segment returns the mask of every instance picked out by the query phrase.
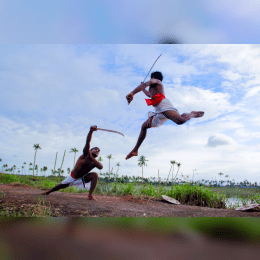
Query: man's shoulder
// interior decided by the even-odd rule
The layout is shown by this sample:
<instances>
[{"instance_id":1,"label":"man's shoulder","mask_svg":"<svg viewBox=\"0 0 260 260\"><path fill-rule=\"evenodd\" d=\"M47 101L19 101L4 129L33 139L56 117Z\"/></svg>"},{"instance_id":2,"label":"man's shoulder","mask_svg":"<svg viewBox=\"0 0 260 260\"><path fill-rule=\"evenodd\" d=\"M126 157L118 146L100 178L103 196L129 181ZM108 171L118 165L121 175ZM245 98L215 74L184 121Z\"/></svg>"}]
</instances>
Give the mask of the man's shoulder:
<instances>
[{"instance_id":1,"label":"man's shoulder","mask_svg":"<svg viewBox=\"0 0 260 260\"><path fill-rule=\"evenodd\" d=\"M151 84L155 84L164 85L161 83L163 82L158 79L151 78L153 79L150 80Z\"/></svg>"}]
</instances>

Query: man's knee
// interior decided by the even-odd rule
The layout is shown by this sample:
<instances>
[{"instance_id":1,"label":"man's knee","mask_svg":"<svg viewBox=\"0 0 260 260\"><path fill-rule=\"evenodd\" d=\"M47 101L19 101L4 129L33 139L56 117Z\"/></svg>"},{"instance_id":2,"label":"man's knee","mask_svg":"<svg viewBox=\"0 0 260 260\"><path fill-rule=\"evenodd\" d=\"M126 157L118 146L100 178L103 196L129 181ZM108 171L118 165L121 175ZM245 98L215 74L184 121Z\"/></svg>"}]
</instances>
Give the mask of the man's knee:
<instances>
[{"instance_id":1,"label":"man's knee","mask_svg":"<svg viewBox=\"0 0 260 260\"><path fill-rule=\"evenodd\" d=\"M144 130L148 129L148 121L145 121L142 125L141 130Z\"/></svg>"},{"instance_id":2,"label":"man's knee","mask_svg":"<svg viewBox=\"0 0 260 260\"><path fill-rule=\"evenodd\" d=\"M179 125L181 125L185 123L187 121L183 119L178 119L178 121L176 123Z\"/></svg>"},{"instance_id":3,"label":"man's knee","mask_svg":"<svg viewBox=\"0 0 260 260\"><path fill-rule=\"evenodd\" d=\"M91 178L92 177L97 179L98 177L98 173L96 172L92 172Z\"/></svg>"}]
</instances>

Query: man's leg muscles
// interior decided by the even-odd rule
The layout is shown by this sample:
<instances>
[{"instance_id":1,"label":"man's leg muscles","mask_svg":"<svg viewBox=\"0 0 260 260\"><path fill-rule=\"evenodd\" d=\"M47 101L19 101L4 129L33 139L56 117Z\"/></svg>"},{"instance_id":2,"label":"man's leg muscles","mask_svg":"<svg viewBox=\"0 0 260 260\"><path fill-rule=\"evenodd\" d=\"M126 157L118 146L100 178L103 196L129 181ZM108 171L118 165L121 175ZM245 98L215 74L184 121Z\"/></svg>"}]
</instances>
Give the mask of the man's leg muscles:
<instances>
[{"instance_id":1,"label":"man's leg muscles","mask_svg":"<svg viewBox=\"0 0 260 260\"><path fill-rule=\"evenodd\" d=\"M168 110L170 111L164 111L163 113L165 116L166 117L177 124L180 125L186 122L192 118L196 118L201 117L204 115L204 112L200 111L193 111L190 113L184 113L181 115L176 111Z\"/></svg>"},{"instance_id":2,"label":"man's leg muscles","mask_svg":"<svg viewBox=\"0 0 260 260\"><path fill-rule=\"evenodd\" d=\"M141 132L140 133L136 144L132 151L127 155L126 160L132 157L133 156L137 156L138 154L138 150L146 136L147 131L148 127L148 123L150 119L146 120L143 124L141 128Z\"/></svg>"},{"instance_id":3,"label":"man's leg muscles","mask_svg":"<svg viewBox=\"0 0 260 260\"><path fill-rule=\"evenodd\" d=\"M70 185L68 184L61 184L63 183L59 184L54 187L48 191L41 194L43 195L47 195L51 193L52 192L57 191L61 189L66 188Z\"/></svg>"}]
</instances>

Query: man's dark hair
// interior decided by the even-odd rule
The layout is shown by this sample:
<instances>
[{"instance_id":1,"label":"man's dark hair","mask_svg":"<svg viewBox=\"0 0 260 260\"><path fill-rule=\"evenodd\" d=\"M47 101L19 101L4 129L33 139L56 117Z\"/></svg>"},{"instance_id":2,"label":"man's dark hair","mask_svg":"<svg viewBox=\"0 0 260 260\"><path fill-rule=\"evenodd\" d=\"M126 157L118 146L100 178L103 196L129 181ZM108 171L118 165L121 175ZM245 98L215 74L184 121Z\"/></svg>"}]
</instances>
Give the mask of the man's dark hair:
<instances>
[{"instance_id":1,"label":"man's dark hair","mask_svg":"<svg viewBox=\"0 0 260 260\"><path fill-rule=\"evenodd\" d=\"M98 147L94 147L90 149L92 150L96 148L99 150L100 153L100 149Z\"/></svg>"},{"instance_id":2,"label":"man's dark hair","mask_svg":"<svg viewBox=\"0 0 260 260\"><path fill-rule=\"evenodd\" d=\"M157 71L152 73L151 74L151 78L153 78L157 79L161 81L163 80L163 76L161 72Z\"/></svg>"}]
</instances>

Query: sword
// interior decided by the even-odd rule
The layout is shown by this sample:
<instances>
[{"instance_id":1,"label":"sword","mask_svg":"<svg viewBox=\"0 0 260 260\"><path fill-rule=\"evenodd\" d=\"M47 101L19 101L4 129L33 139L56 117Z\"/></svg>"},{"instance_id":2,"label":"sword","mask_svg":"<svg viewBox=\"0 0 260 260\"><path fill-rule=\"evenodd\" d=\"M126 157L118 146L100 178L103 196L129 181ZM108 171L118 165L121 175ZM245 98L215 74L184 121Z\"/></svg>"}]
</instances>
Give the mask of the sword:
<instances>
[{"instance_id":1,"label":"sword","mask_svg":"<svg viewBox=\"0 0 260 260\"><path fill-rule=\"evenodd\" d=\"M144 84L145 80L149 74L155 64L162 54L156 59L156 60L149 71L144 80L143 82Z\"/></svg>"},{"instance_id":2,"label":"sword","mask_svg":"<svg viewBox=\"0 0 260 260\"><path fill-rule=\"evenodd\" d=\"M104 129L100 128L97 128L97 130L101 130L104 131L117 133L123 136L124 136L122 133L117 131Z\"/></svg>"}]
</instances>

